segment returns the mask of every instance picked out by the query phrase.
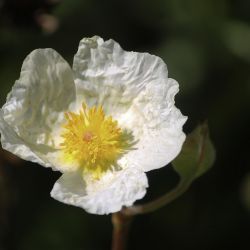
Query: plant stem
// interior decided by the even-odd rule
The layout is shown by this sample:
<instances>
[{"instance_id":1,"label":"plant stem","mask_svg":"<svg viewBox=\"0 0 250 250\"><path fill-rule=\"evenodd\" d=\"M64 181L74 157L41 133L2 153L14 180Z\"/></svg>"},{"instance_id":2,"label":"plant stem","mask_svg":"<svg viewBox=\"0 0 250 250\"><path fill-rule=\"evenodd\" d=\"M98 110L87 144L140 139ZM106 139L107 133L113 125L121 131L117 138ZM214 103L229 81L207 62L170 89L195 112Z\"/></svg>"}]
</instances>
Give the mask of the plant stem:
<instances>
[{"instance_id":1,"label":"plant stem","mask_svg":"<svg viewBox=\"0 0 250 250\"><path fill-rule=\"evenodd\" d=\"M139 205L135 205L131 207L124 208L121 212L122 212L122 214L129 216L133 216L139 214L143 214L152 212L168 204L177 198L181 195L189 188L190 184L189 182L183 182L181 181L177 186L176 188L157 199L153 201L149 202L145 204Z\"/></svg>"},{"instance_id":2,"label":"plant stem","mask_svg":"<svg viewBox=\"0 0 250 250\"><path fill-rule=\"evenodd\" d=\"M113 214L112 217L113 229L112 250L124 250L126 249L128 234L130 226L133 216L140 214L150 213L168 204L183 194L190 186L191 182L184 181L180 181L176 188L157 199L151 202L145 204L139 205L135 205L130 207L124 208L119 212Z\"/></svg>"},{"instance_id":3,"label":"plant stem","mask_svg":"<svg viewBox=\"0 0 250 250\"><path fill-rule=\"evenodd\" d=\"M132 216L130 216L126 215L121 212L117 212L112 215L113 230L112 245L112 250L125 250L127 245L127 241L129 229L132 221Z\"/></svg>"}]
</instances>

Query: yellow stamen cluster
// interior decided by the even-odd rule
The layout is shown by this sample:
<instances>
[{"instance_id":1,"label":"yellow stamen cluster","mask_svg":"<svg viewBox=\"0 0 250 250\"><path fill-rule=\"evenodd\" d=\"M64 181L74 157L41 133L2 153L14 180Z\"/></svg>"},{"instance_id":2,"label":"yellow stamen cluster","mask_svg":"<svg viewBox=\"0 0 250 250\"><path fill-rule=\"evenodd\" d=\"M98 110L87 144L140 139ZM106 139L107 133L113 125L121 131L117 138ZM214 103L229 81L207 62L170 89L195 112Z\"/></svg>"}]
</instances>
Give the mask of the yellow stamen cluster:
<instances>
[{"instance_id":1,"label":"yellow stamen cluster","mask_svg":"<svg viewBox=\"0 0 250 250\"><path fill-rule=\"evenodd\" d=\"M67 121L63 127L65 129L61 136L62 136L64 140L61 144L65 160L77 163L84 171L88 171L98 178L99 178L100 174L115 165L117 160L128 148L129 143L127 138L119 127L117 121L113 120L111 116L105 116L102 106L88 108L83 102L82 107L79 113L70 112L64 113Z\"/></svg>"}]
</instances>

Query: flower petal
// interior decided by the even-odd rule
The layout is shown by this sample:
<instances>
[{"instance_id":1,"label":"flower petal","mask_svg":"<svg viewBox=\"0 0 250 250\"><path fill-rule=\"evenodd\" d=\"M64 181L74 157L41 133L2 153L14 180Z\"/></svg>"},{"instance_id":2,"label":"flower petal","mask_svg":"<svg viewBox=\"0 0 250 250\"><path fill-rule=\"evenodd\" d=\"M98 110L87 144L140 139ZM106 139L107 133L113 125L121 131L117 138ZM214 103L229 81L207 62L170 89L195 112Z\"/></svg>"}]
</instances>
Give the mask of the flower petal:
<instances>
[{"instance_id":1,"label":"flower petal","mask_svg":"<svg viewBox=\"0 0 250 250\"><path fill-rule=\"evenodd\" d=\"M24 159L26 159L36 163L50 167L51 166L49 162L44 159L40 158L38 153L36 153L32 150L30 148L16 133L11 126L10 126L4 121L3 117L2 110L0 110L0 124L1 140L2 148L3 148Z\"/></svg>"},{"instance_id":2,"label":"flower petal","mask_svg":"<svg viewBox=\"0 0 250 250\"><path fill-rule=\"evenodd\" d=\"M135 200L140 199L145 195L148 184L146 175L141 170L134 168L128 168L121 171L109 173L99 180L93 181L84 181L79 172L63 174L55 184L51 192L51 196L57 200L64 203L80 207L86 210L87 212L95 214L107 214L116 212L121 210L122 206L131 206Z\"/></svg>"},{"instance_id":3,"label":"flower petal","mask_svg":"<svg viewBox=\"0 0 250 250\"><path fill-rule=\"evenodd\" d=\"M134 101L129 110L120 117L119 121L123 126L132 131L137 143L134 147L136 149L128 152L121 160L125 161L128 165L135 164L140 167L145 171L149 171L155 169L163 167L172 161L179 153L185 139L185 135L182 129L183 125L187 119L174 105L174 97L178 90L178 83L172 79L168 79L168 84L153 85L149 84L145 90L140 92L140 93Z\"/></svg>"},{"instance_id":4,"label":"flower petal","mask_svg":"<svg viewBox=\"0 0 250 250\"><path fill-rule=\"evenodd\" d=\"M113 40L103 41L103 39L97 36L90 38L85 38L80 41L79 47L74 59L73 67L79 104L85 99L89 106L96 105L103 105L105 112L115 116L118 113L127 111L132 102L148 83L157 84L159 81L166 80L168 75L167 68L163 61L159 57L151 55L147 53L128 52L123 50L118 43Z\"/></svg>"},{"instance_id":5,"label":"flower petal","mask_svg":"<svg viewBox=\"0 0 250 250\"><path fill-rule=\"evenodd\" d=\"M57 52L52 49L38 49L30 53L26 58L23 63L19 80L16 81L9 95L8 95L6 104L2 107L1 116L1 124L0 129L2 136L2 144L5 149L19 156L24 159L37 162L42 165L47 166L54 165L50 163L46 159L48 155L52 155L56 150L57 142L56 142L58 130L64 117L63 111L68 110L70 106L75 100L75 90L72 71L67 63Z\"/></svg>"},{"instance_id":6,"label":"flower petal","mask_svg":"<svg viewBox=\"0 0 250 250\"><path fill-rule=\"evenodd\" d=\"M134 147L135 149L130 151L121 158L118 162L123 161L129 165L133 164L147 172L148 171L166 166L169 163L178 155L182 147L183 143L185 139L185 135L180 128L179 130L173 126L172 127L166 128L162 127L157 129L158 130L145 129L138 142ZM177 126L181 124L184 120L183 118L179 118L179 122L180 122ZM174 115L179 116L178 112Z\"/></svg>"}]
</instances>

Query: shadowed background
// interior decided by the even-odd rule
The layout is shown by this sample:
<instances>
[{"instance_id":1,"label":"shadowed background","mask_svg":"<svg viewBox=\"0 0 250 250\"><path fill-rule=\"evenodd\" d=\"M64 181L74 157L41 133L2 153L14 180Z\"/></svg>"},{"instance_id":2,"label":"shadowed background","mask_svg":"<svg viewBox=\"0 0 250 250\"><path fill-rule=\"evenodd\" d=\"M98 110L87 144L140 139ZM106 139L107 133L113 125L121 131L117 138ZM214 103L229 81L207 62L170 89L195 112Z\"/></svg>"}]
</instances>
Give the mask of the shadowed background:
<instances>
[{"instance_id":1,"label":"shadowed background","mask_svg":"<svg viewBox=\"0 0 250 250\"><path fill-rule=\"evenodd\" d=\"M184 128L188 133L200 122L208 118L212 140L217 151L217 158L213 168L206 174L194 182L189 191L175 202L152 214L137 217L130 232L129 249L223 249L227 248L240 249L247 249L249 244L250 226L250 191L249 130L250 74L250 2L246 0L233 1L213 0L200 1L190 0L119 1L85 0L0 0L0 105L4 104L6 96L19 75L23 60L33 49L50 47L55 49L71 64L81 38L95 35L99 35L106 39L113 38L126 50L148 52L162 57L168 65L169 75L180 83L180 92L176 98L176 104L189 118ZM90 215L79 208L62 204L50 198L49 192L60 174L32 163L20 160L1 150L0 155L0 250L38 250L51 249L55 250L110 249L112 227L109 216L100 216ZM170 166L148 173L150 186L145 201L158 197L175 184L178 178Z\"/></svg>"}]
</instances>

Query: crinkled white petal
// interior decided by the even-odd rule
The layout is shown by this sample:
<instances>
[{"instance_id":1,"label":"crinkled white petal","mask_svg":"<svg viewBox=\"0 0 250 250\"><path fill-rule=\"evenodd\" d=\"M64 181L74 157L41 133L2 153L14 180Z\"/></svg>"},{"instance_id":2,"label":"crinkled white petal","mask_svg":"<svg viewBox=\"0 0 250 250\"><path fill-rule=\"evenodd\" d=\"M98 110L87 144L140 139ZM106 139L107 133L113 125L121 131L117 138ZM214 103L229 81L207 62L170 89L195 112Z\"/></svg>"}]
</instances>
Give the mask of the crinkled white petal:
<instances>
[{"instance_id":1,"label":"crinkled white petal","mask_svg":"<svg viewBox=\"0 0 250 250\"><path fill-rule=\"evenodd\" d=\"M155 169L163 167L172 161L179 153L182 147L183 143L185 139L185 134L182 132L181 127L183 123L186 119L182 117L178 111L177 111L171 116L175 116L178 121L173 123L171 127L159 127L156 129L149 129L145 128L140 136L138 141L136 145L134 145L134 150L129 151L117 162L124 162L128 165L134 164L139 168L141 168L145 171L149 171Z\"/></svg>"},{"instance_id":2,"label":"crinkled white petal","mask_svg":"<svg viewBox=\"0 0 250 250\"><path fill-rule=\"evenodd\" d=\"M185 139L185 135L182 128L187 118L181 114L181 112L174 106L174 97L178 90L178 83L172 79L168 79L169 88L165 92L163 87L161 92L156 89L150 84L146 90L142 91L134 101L130 108L126 113L121 115L118 121L121 124L129 130L133 131L133 135L135 136L136 145L134 146L135 150L130 151L120 160L127 162L128 165L133 163L140 167L145 171L149 171L155 169L163 167L172 161L179 153ZM154 100L151 98L151 94L155 95ZM158 104L157 100L161 101Z\"/></svg>"},{"instance_id":3,"label":"crinkled white petal","mask_svg":"<svg viewBox=\"0 0 250 250\"><path fill-rule=\"evenodd\" d=\"M44 157L42 160L42 156L38 156L40 155L35 151L35 148L31 149L30 146L25 143L13 129L11 126L4 121L2 113L2 110L0 110L0 122L1 142L2 148L3 148L24 159L27 159L33 162L35 162L42 165L46 165L47 167L51 166L49 162Z\"/></svg>"},{"instance_id":4,"label":"crinkled white petal","mask_svg":"<svg viewBox=\"0 0 250 250\"><path fill-rule=\"evenodd\" d=\"M107 214L116 212L121 210L122 206L131 206L137 199L141 199L145 194L148 186L147 178L144 172L136 168L131 167L117 172L108 173L99 180L86 180L84 181L79 172L69 173L64 173L55 184L51 192L51 196L57 200L62 202L68 204L80 207L86 210L87 212L95 214Z\"/></svg>"},{"instance_id":5,"label":"crinkled white petal","mask_svg":"<svg viewBox=\"0 0 250 250\"><path fill-rule=\"evenodd\" d=\"M90 106L95 105L103 105L105 111L114 116L115 116L119 113L127 111L134 99L149 83L157 85L163 81L166 83L168 75L167 68L164 62L159 57L146 53L128 52L123 50L118 43L113 40L103 41L103 39L97 36L90 38L85 38L80 41L79 47L74 59L73 68L77 92L77 98L80 104L84 99Z\"/></svg>"},{"instance_id":6,"label":"crinkled white petal","mask_svg":"<svg viewBox=\"0 0 250 250\"><path fill-rule=\"evenodd\" d=\"M64 119L63 112L69 109L75 102L75 89L72 71L68 64L57 52L52 49L38 49L30 53L23 62L20 77L15 83L7 98L6 104L2 107L1 114L1 125L0 127L2 136L1 139L3 148L19 156L24 159L40 163L41 165L53 167L49 156L53 155L56 150L57 145L58 131L61 123Z\"/></svg>"},{"instance_id":7,"label":"crinkled white petal","mask_svg":"<svg viewBox=\"0 0 250 250\"><path fill-rule=\"evenodd\" d=\"M177 156L180 151L185 138L182 127L186 119L175 106L174 98L179 89L178 83L173 79L168 78L168 73L166 65L159 57L146 53L128 52L123 50L118 43L112 40L105 41L101 38L96 36L92 38L84 38L80 43L78 51L74 59L73 71L74 70L77 93L77 97L79 104L83 100L87 101L89 105L103 105L107 114L111 114L114 118L118 120L120 126L132 132L134 136L134 140L138 142L135 146L135 150L129 152L121 161L126 161L130 164L134 163L146 171L162 167L169 163Z\"/></svg>"}]
</instances>

